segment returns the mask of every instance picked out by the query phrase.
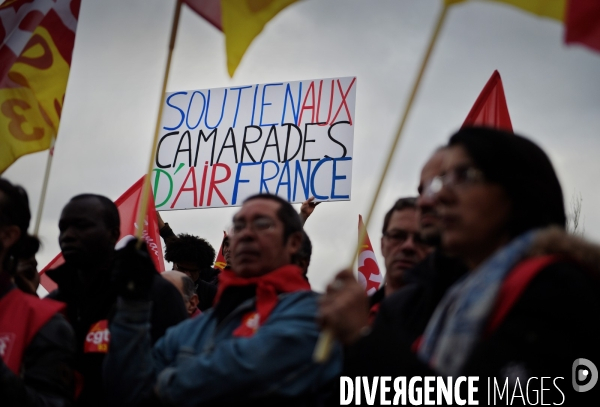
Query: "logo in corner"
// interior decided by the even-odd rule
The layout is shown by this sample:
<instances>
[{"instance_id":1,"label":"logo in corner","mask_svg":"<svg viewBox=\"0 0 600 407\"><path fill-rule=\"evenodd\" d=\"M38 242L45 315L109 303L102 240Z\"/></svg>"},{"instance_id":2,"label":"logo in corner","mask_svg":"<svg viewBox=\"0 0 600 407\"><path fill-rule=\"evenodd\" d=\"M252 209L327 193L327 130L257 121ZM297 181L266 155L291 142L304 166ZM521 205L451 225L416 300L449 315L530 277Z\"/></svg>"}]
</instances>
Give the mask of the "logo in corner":
<instances>
[{"instance_id":1,"label":"logo in corner","mask_svg":"<svg viewBox=\"0 0 600 407\"><path fill-rule=\"evenodd\" d=\"M13 345L15 338L15 333L0 333L0 357L6 362L10 356Z\"/></svg>"},{"instance_id":2,"label":"logo in corner","mask_svg":"<svg viewBox=\"0 0 600 407\"><path fill-rule=\"evenodd\" d=\"M594 363L587 359L583 358L578 358L573 362L572 369L572 384L575 391L580 392L586 392L592 389L596 384L598 380L598 370Z\"/></svg>"}]
</instances>

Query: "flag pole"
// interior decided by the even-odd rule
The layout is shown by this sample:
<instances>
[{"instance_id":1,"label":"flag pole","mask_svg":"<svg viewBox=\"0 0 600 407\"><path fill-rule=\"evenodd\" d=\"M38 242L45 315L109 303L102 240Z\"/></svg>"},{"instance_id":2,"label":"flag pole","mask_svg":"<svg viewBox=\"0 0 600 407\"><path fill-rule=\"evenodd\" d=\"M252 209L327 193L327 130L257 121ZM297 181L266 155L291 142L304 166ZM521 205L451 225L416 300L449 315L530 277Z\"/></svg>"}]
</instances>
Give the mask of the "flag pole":
<instances>
[{"instance_id":1,"label":"flag pole","mask_svg":"<svg viewBox=\"0 0 600 407\"><path fill-rule=\"evenodd\" d=\"M172 24L168 53L161 91L159 108L156 122L154 135L148 167L147 174L144 181L142 192L141 203L138 211L136 236L138 240L137 247L140 248L142 243L143 227L147 212L149 199L150 187L150 179L153 169L154 157L156 153L156 148L159 136L161 122L166 90L170 69L173 51L174 50L176 37L182 4L182 0L176 0L176 4Z\"/></svg>"},{"instance_id":2,"label":"flag pole","mask_svg":"<svg viewBox=\"0 0 600 407\"><path fill-rule=\"evenodd\" d=\"M52 137L51 145L50 145L42 187L40 198L36 215L36 219L33 232L33 235L37 236L39 232L42 214L45 202L45 200L49 178L51 168L53 159L54 148L56 140L56 137Z\"/></svg>"},{"instance_id":3,"label":"flag pole","mask_svg":"<svg viewBox=\"0 0 600 407\"><path fill-rule=\"evenodd\" d=\"M438 17L433 34L430 40L414 83L407 103L391 146L381 175L364 222L364 226L360 231L358 243L353 253L348 269L352 269L359 253L363 242L367 233L367 228L369 224L384 181L387 173L392 162L406 122L411 109L432 52L444 22L448 9L448 5L444 1L442 10ZM318 363L323 363L328 359L331 351L334 339L332 332L329 330L323 330L316 345L313 355L313 360Z\"/></svg>"}]
</instances>

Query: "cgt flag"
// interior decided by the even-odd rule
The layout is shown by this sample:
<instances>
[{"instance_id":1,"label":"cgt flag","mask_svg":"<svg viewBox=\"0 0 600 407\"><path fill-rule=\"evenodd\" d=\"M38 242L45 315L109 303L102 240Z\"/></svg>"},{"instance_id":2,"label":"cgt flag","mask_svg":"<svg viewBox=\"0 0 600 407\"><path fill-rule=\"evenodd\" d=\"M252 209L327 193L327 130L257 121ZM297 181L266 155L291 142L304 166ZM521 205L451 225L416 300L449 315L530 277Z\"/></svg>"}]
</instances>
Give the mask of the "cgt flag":
<instances>
[{"instance_id":1,"label":"cgt flag","mask_svg":"<svg viewBox=\"0 0 600 407\"><path fill-rule=\"evenodd\" d=\"M232 77L244 54L256 36L260 34L266 24L282 10L298 0L183 0L189 7L225 34L228 73Z\"/></svg>"},{"instance_id":2,"label":"cgt flag","mask_svg":"<svg viewBox=\"0 0 600 407\"><path fill-rule=\"evenodd\" d=\"M497 70L495 70L478 97L462 126L462 127L475 126L485 126L500 129L511 132L513 132L511 121L506 101L501 78Z\"/></svg>"},{"instance_id":3,"label":"cgt flag","mask_svg":"<svg viewBox=\"0 0 600 407\"><path fill-rule=\"evenodd\" d=\"M0 108L0 174L21 156L50 148L57 135L71 63L79 12L80 0L14 0L5 2L0 7Z\"/></svg>"},{"instance_id":4,"label":"cgt flag","mask_svg":"<svg viewBox=\"0 0 600 407\"><path fill-rule=\"evenodd\" d=\"M374 294L379 288L382 280L382 276L368 235L366 234L358 256L358 281L365 289L368 295ZM365 228L361 215L359 215L359 227L358 231L360 236L361 231Z\"/></svg>"},{"instance_id":5,"label":"cgt flag","mask_svg":"<svg viewBox=\"0 0 600 407\"><path fill-rule=\"evenodd\" d=\"M138 211L138 207L141 199L144 177L142 177L120 197L115 201L120 217L120 237L115 249L117 249L123 246L128 241L135 236L137 228L136 221ZM156 268L161 272L164 271L164 264L157 219L154 203L152 191L150 191L146 221L145 222L143 235L147 245L148 250ZM64 263L63 255L59 253L40 273L40 278L41 284L46 290L50 292L56 288L56 284L45 274L46 271L57 267Z\"/></svg>"}]
</instances>

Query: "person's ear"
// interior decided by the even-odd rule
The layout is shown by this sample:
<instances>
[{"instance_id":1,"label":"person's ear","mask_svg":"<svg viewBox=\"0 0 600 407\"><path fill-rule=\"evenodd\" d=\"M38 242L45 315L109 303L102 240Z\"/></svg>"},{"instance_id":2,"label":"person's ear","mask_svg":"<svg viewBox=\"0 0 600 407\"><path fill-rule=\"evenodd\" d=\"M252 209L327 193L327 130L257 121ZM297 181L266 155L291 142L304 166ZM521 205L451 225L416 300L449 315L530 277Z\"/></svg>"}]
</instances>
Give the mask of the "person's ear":
<instances>
[{"instance_id":1,"label":"person's ear","mask_svg":"<svg viewBox=\"0 0 600 407\"><path fill-rule=\"evenodd\" d=\"M287 244L288 251L290 255L293 255L299 252L302 246L303 235L301 231L300 231L292 233L292 234L288 237Z\"/></svg>"},{"instance_id":2,"label":"person's ear","mask_svg":"<svg viewBox=\"0 0 600 407\"><path fill-rule=\"evenodd\" d=\"M189 302L192 309L193 310L198 307L199 302L199 298L197 294L193 294L190 298Z\"/></svg>"},{"instance_id":3,"label":"person's ear","mask_svg":"<svg viewBox=\"0 0 600 407\"><path fill-rule=\"evenodd\" d=\"M111 238L115 243L118 242L120 235L120 229L118 228L113 228L112 230L111 228L110 234Z\"/></svg>"},{"instance_id":4,"label":"person's ear","mask_svg":"<svg viewBox=\"0 0 600 407\"><path fill-rule=\"evenodd\" d=\"M11 247L18 241L21 236L21 232L19 227L15 225L9 225L0 228L0 241L2 244L2 248L7 249Z\"/></svg>"}]
</instances>

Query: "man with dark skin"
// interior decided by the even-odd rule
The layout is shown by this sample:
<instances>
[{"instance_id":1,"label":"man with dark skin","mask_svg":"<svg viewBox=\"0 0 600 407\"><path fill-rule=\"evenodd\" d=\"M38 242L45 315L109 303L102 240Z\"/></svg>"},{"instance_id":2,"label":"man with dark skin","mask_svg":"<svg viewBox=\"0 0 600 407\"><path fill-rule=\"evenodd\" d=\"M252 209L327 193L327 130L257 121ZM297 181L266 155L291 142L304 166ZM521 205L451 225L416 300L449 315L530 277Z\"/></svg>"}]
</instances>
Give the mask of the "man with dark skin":
<instances>
[{"instance_id":1,"label":"man with dark skin","mask_svg":"<svg viewBox=\"0 0 600 407\"><path fill-rule=\"evenodd\" d=\"M87 194L74 197L63 209L59 223L59 244L66 263L53 270L48 271L47 275L59 285L48 297L67 303L66 316L75 330L77 350L76 359L76 369L83 377L83 388L76 404L82 406L106 406L101 372L102 364L109 345L108 320L114 311L117 294L112 277L112 270L115 259L115 246L120 235L120 221L118 211L114 203L104 196ZM153 342L163 335L167 328L187 319L187 313L180 295L176 288L156 274L152 279L153 317L153 326L151 334Z\"/></svg>"},{"instance_id":2,"label":"man with dark skin","mask_svg":"<svg viewBox=\"0 0 600 407\"><path fill-rule=\"evenodd\" d=\"M215 259L215 250L205 239L185 233L176 235L171 228L169 224L164 222L159 212L156 210L160 234L165 243L165 260L173 263L173 269L184 273L191 278L194 283L197 296L199 301L198 307L202 312L212 307L214 299L217 293L219 269L212 266Z\"/></svg>"}]
</instances>

